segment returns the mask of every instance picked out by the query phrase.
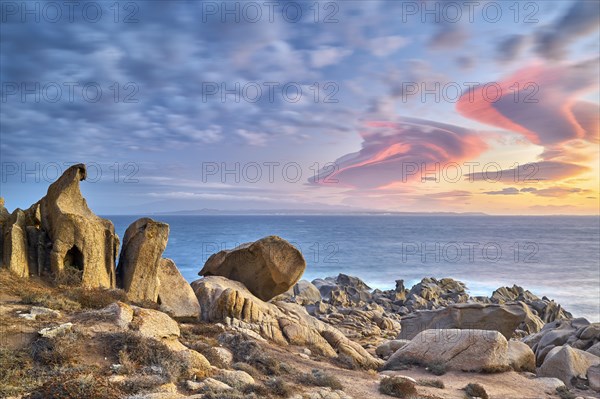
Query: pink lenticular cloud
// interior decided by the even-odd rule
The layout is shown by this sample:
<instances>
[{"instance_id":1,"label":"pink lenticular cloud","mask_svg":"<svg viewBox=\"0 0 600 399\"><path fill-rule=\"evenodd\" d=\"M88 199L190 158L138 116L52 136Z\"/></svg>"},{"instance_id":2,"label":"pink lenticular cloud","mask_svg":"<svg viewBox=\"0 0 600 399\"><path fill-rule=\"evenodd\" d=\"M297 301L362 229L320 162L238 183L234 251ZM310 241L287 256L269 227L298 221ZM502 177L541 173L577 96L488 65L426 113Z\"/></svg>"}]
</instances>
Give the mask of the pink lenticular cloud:
<instances>
[{"instance_id":1,"label":"pink lenticular cloud","mask_svg":"<svg viewBox=\"0 0 600 399\"><path fill-rule=\"evenodd\" d=\"M560 144L572 140L579 139L594 143L598 143L599 129L598 105L578 100L584 94L598 89L598 59L574 65L553 67L538 65L523 68L502 81L479 86L462 95L457 104L457 110L464 116L485 123L522 134L533 143L545 146Z\"/></svg>"},{"instance_id":2,"label":"pink lenticular cloud","mask_svg":"<svg viewBox=\"0 0 600 399\"><path fill-rule=\"evenodd\" d=\"M363 138L362 149L358 152L339 158L335 162L338 168L333 174L330 170L323 170L311 183L324 184L335 181L337 184L364 189L380 188L395 182L404 182L417 178L421 175L411 173L413 167L422 168L422 164L426 164L428 168L434 168L435 163L446 164L453 162L461 162L475 158L488 148L478 133L461 127L432 121L413 118L404 118L398 122L376 121L367 122L364 131L360 134Z\"/></svg>"}]
</instances>

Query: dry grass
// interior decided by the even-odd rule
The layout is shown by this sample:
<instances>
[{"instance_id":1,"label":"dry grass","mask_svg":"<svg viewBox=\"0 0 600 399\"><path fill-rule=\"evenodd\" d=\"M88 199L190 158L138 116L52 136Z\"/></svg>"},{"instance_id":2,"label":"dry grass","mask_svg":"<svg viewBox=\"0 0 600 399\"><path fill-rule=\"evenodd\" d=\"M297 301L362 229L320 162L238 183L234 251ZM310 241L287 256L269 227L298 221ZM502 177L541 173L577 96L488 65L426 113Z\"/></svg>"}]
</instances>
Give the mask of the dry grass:
<instances>
[{"instance_id":1,"label":"dry grass","mask_svg":"<svg viewBox=\"0 0 600 399\"><path fill-rule=\"evenodd\" d=\"M172 382L177 380L185 370L187 365L185 360L178 354L174 352L163 343L155 339L147 338L133 332L125 332L106 334L104 338L109 348L109 352L116 358L121 359L126 359L127 363L126 367L130 370L134 369L146 374L156 374L164 376L167 380Z\"/></svg>"},{"instance_id":2,"label":"dry grass","mask_svg":"<svg viewBox=\"0 0 600 399\"><path fill-rule=\"evenodd\" d=\"M107 381L91 374L73 376L62 376L48 381L24 399L77 399L84 398L107 399L118 399L122 396L117 389L109 385Z\"/></svg>"},{"instance_id":3,"label":"dry grass","mask_svg":"<svg viewBox=\"0 0 600 399\"><path fill-rule=\"evenodd\" d=\"M80 310L82 306L77 302L65 297L51 293L33 292L21 294L21 302L24 304L40 306L56 310L66 311L70 312Z\"/></svg>"},{"instance_id":4,"label":"dry grass","mask_svg":"<svg viewBox=\"0 0 600 399\"><path fill-rule=\"evenodd\" d=\"M126 293L120 289L110 289L96 288L90 289L80 288L76 288L69 291L68 295L71 299L80 304L81 308L88 309L101 309L117 301L126 302L127 300Z\"/></svg>"},{"instance_id":5,"label":"dry grass","mask_svg":"<svg viewBox=\"0 0 600 399\"><path fill-rule=\"evenodd\" d=\"M232 352L234 356L234 361L248 363L265 375L274 376L289 374L292 370L290 366L284 362L280 362L266 352L265 348L261 347L257 342L248 338L241 334L236 334L226 339L224 343Z\"/></svg>"},{"instance_id":6,"label":"dry grass","mask_svg":"<svg viewBox=\"0 0 600 399\"><path fill-rule=\"evenodd\" d=\"M571 393L569 389L565 386L560 386L562 387L558 387L556 390L557 395L562 399L575 399L576 397L577 396L572 393Z\"/></svg>"},{"instance_id":7,"label":"dry grass","mask_svg":"<svg viewBox=\"0 0 600 399\"><path fill-rule=\"evenodd\" d=\"M32 360L27 350L11 350L4 348L0 348L0 397L6 397L21 394L31 389L37 385L37 380L32 372L33 364Z\"/></svg>"},{"instance_id":8,"label":"dry grass","mask_svg":"<svg viewBox=\"0 0 600 399\"><path fill-rule=\"evenodd\" d=\"M80 349L82 344L81 335L76 332L68 332L53 338L47 338L41 337L33 341L30 346L30 350L31 358L37 363L43 366L57 367L62 366L67 366L75 364L76 360L80 353Z\"/></svg>"}]
</instances>

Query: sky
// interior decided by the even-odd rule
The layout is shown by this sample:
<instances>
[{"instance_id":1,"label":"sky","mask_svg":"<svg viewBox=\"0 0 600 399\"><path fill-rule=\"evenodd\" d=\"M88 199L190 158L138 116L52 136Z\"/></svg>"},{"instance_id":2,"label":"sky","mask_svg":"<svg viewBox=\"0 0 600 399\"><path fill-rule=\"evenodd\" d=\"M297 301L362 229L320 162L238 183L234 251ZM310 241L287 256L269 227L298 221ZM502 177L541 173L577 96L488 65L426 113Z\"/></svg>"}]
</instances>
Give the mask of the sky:
<instances>
[{"instance_id":1,"label":"sky","mask_svg":"<svg viewBox=\"0 0 600 399\"><path fill-rule=\"evenodd\" d=\"M81 186L91 208L99 214L133 214L208 209L231 211L268 210L443 212L483 212L491 214L599 214L599 105L600 1L574 1L289 1L229 2L197 1L79 2L0 2L0 193L9 209L26 208L44 196L48 185L73 162L88 164L88 181Z\"/></svg>"}]
</instances>

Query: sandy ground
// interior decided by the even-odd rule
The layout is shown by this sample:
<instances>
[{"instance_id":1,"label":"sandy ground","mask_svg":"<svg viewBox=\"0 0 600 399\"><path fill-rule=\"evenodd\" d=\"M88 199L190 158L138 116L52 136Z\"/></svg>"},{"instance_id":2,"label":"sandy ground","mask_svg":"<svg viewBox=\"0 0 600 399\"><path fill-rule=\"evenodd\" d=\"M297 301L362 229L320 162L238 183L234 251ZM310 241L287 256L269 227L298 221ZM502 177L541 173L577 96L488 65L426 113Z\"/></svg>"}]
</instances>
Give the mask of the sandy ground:
<instances>
[{"instance_id":1,"label":"sandy ground","mask_svg":"<svg viewBox=\"0 0 600 399\"><path fill-rule=\"evenodd\" d=\"M423 368L415 367L409 370L393 372L387 371L377 374L369 374L365 372L341 369L327 362L303 359L299 355L301 348L275 348L270 349L276 358L291 365L296 370L307 372L315 368L325 370L338 377L344 386L344 391L356 399L390 399L390 396L379 393L379 380L386 375L399 375L411 377L416 380L425 379L438 379L444 381L445 389L418 386L418 391L421 397L433 399L466 399L465 393L462 389L469 383L478 383L484 386L491 399L541 399L560 398L553 392L545 392L544 385L528 377L527 373L510 372L495 374L483 374L456 372L449 372L442 376L434 376ZM600 398L600 395L591 391L579 391L573 390L572 392L585 398Z\"/></svg>"}]
</instances>

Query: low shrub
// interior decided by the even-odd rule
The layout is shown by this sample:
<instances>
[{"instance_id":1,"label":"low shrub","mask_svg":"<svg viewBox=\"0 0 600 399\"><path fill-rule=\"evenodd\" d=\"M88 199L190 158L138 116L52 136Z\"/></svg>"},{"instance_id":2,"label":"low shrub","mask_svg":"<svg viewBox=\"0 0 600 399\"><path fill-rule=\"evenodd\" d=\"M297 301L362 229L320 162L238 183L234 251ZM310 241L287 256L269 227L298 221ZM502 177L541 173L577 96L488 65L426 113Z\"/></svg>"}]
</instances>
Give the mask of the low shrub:
<instances>
[{"instance_id":1,"label":"low shrub","mask_svg":"<svg viewBox=\"0 0 600 399\"><path fill-rule=\"evenodd\" d=\"M243 362L237 362L232 365L233 370L238 370L246 372L254 378L258 378L261 376L261 372L250 364Z\"/></svg>"},{"instance_id":2,"label":"low shrub","mask_svg":"<svg viewBox=\"0 0 600 399\"><path fill-rule=\"evenodd\" d=\"M273 376L277 376L290 373L291 367L284 362L280 362L273 357L266 354L264 349L255 341L248 338L240 334L238 334L231 337L225 341L225 345L227 345L234 355L234 361L248 363L264 374Z\"/></svg>"},{"instance_id":3,"label":"low shrub","mask_svg":"<svg viewBox=\"0 0 600 399\"><path fill-rule=\"evenodd\" d=\"M420 379L422 380L418 380L418 385L424 386L437 388L440 389L445 389L445 385L444 382L438 379Z\"/></svg>"},{"instance_id":4,"label":"low shrub","mask_svg":"<svg viewBox=\"0 0 600 399\"><path fill-rule=\"evenodd\" d=\"M294 393L293 386L289 384L282 379L278 377L268 379L265 383L265 386L269 389L272 394L282 398L286 398Z\"/></svg>"},{"instance_id":5,"label":"low shrub","mask_svg":"<svg viewBox=\"0 0 600 399\"><path fill-rule=\"evenodd\" d=\"M569 389L565 386L561 386L561 387L556 388L556 392L561 399L575 399L576 397L577 396L572 393L571 393Z\"/></svg>"},{"instance_id":6,"label":"low shrub","mask_svg":"<svg viewBox=\"0 0 600 399\"><path fill-rule=\"evenodd\" d=\"M176 381L182 374L185 370L187 363L179 354L173 351L163 343L155 339L144 337L134 332L124 332L122 333L114 333L105 335L109 349L115 357L121 359L125 357L130 362L129 367L134 364L144 372L151 374L159 374L164 376L170 381Z\"/></svg>"},{"instance_id":7,"label":"low shrub","mask_svg":"<svg viewBox=\"0 0 600 399\"><path fill-rule=\"evenodd\" d=\"M416 399L417 391L414 383L408 379L397 377L384 377L380 382L379 389L380 393L400 398L407 399Z\"/></svg>"},{"instance_id":8,"label":"low shrub","mask_svg":"<svg viewBox=\"0 0 600 399\"><path fill-rule=\"evenodd\" d=\"M482 385L475 383L469 383L464 389L468 397L475 397L485 399L489 399L489 397L485 389Z\"/></svg>"},{"instance_id":9,"label":"low shrub","mask_svg":"<svg viewBox=\"0 0 600 399\"><path fill-rule=\"evenodd\" d=\"M338 378L322 370L317 369L313 369L311 373L307 373L299 374L297 378L298 382L302 384L314 386L325 387L329 387L334 390L342 390L343 386Z\"/></svg>"},{"instance_id":10,"label":"low shrub","mask_svg":"<svg viewBox=\"0 0 600 399\"><path fill-rule=\"evenodd\" d=\"M432 363L427 365L427 369L430 373L434 375L439 376L446 374L447 370L447 366L443 363L437 362L436 363Z\"/></svg>"},{"instance_id":11,"label":"low shrub","mask_svg":"<svg viewBox=\"0 0 600 399\"><path fill-rule=\"evenodd\" d=\"M73 332L68 332L53 338L40 337L33 341L30 346L30 355L34 361L41 365L54 367L71 365L75 363L76 359L80 352L81 342L82 337L79 333Z\"/></svg>"}]
</instances>

